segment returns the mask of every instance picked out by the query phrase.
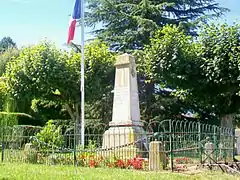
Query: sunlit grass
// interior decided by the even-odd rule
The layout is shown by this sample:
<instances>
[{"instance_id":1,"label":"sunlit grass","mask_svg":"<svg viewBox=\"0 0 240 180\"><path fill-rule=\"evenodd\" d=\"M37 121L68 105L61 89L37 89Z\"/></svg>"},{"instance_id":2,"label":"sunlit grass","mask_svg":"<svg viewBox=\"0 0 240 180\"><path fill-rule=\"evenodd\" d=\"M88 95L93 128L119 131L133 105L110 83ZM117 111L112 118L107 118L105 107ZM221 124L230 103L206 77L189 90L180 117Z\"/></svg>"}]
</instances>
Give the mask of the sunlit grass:
<instances>
[{"instance_id":1,"label":"sunlit grass","mask_svg":"<svg viewBox=\"0 0 240 180\"><path fill-rule=\"evenodd\" d=\"M193 175L189 175L177 173L172 173L168 171L160 172L148 172L142 171L121 169L101 168L88 168L68 166L52 166L42 165L26 164L6 163L2 163L0 166L0 180L6 179L35 180L42 180L55 179L53 180L83 179L89 180L94 179L99 180L103 179L120 180L152 180L157 180L161 179L166 180L172 179L181 180L209 179L225 180L233 180L240 179L240 177L224 174L220 172L212 172L208 171L206 172Z\"/></svg>"}]
</instances>

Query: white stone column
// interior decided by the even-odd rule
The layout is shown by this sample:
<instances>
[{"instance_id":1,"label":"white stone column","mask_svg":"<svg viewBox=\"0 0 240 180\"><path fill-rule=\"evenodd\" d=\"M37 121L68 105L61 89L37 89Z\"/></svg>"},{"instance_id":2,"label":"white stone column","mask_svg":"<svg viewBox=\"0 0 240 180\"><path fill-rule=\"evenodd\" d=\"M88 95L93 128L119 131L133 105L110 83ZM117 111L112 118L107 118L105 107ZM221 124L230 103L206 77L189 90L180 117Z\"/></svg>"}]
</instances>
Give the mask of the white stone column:
<instances>
[{"instance_id":1,"label":"white stone column","mask_svg":"<svg viewBox=\"0 0 240 180\"><path fill-rule=\"evenodd\" d=\"M109 123L110 127L104 134L103 139L103 148L115 147L118 146L134 142L144 135L144 133L140 119L139 97L138 92L137 77L135 59L134 57L128 54L122 54L118 59L115 64L116 69L115 76L114 97L113 104L113 108L112 121Z\"/></svg>"},{"instance_id":2,"label":"white stone column","mask_svg":"<svg viewBox=\"0 0 240 180\"><path fill-rule=\"evenodd\" d=\"M115 64L116 68L115 79L114 93L113 110L112 121L110 122L110 126L128 125L132 126L133 125L137 125L137 126L141 125L140 122L140 113L139 102L138 91L137 78L135 60L133 56L126 54L122 54L119 58Z\"/></svg>"}]
</instances>

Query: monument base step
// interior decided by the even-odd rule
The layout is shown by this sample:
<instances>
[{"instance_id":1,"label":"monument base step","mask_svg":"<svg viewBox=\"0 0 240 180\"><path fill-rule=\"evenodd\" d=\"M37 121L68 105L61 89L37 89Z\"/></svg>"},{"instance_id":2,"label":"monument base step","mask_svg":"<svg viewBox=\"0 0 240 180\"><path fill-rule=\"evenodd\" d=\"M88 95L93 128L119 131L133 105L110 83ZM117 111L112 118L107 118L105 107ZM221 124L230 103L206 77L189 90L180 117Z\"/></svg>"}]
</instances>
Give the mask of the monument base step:
<instances>
[{"instance_id":1,"label":"monument base step","mask_svg":"<svg viewBox=\"0 0 240 180\"><path fill-rule=\"evenodd\" d=\"M139 140L144 139L145 136L146 138L146 135L142 127L134 126L125 126L121 127L110 127L103 135L103 148L120 147L120 146L129 145L132 143L134 143ZM144 143L143 141L142 143Z\"/></svg>"}]
</instances>

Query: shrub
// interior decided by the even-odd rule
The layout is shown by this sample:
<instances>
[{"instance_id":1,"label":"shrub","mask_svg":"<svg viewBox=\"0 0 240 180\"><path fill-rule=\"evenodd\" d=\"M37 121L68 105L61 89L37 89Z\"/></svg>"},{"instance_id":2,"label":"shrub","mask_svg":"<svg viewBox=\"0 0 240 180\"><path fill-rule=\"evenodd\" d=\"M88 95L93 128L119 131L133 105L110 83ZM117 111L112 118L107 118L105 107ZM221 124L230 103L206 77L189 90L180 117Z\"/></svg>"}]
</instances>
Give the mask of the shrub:
<instances>
[{"instance_id":1,"label":"shrub","mask_svg":"<svg viewBox=\"0 0 240 180\"><path fill-rule=\"evenodd\" d=\"M63 140L63 136L62 136L60 127L57 127L53 122L53 120L49 120L44 128L36 135L36 139L34 139L33 143L42 150L51 148L58 147L62 146L64 141Z\"/></svg>"}]
</instances>

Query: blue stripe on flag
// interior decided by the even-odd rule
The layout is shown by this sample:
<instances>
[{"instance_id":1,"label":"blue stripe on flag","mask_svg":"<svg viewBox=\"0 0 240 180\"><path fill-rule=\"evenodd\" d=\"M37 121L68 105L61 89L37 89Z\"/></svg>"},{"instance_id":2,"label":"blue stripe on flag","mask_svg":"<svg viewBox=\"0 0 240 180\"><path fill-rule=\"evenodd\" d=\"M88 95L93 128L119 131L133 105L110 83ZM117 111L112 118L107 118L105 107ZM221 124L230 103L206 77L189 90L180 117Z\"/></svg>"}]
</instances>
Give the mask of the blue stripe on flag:
<instances>
[{"instance_id":1,"label":"blue stripe on flag","mask_svg":"<svg viewBox=\"0 0 240 180\"><path fill-rule=\"evenodd\" d=\"M80 19L81 15L81 0L75 0L74 9L73 8L72 18L75 19Z\"/></svg>"}]
</instances>

